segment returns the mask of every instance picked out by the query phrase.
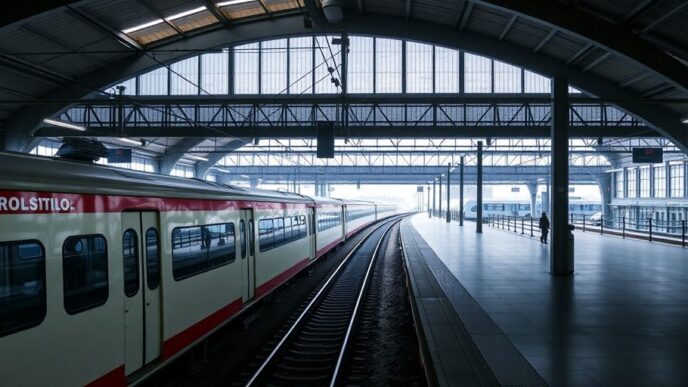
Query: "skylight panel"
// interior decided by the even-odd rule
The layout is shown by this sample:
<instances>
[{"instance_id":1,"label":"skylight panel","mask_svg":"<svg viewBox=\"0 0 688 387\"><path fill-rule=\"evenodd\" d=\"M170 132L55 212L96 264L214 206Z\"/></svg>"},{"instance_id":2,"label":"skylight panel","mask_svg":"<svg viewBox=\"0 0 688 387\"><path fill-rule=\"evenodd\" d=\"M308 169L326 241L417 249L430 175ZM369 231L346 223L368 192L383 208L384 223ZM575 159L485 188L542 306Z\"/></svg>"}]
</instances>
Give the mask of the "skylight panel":
<instances>
[{"instance_id":1,"label":"skylight panel","mask_svg":"<svg viewBox=\"0 0 688 387\"><path fill-rule=\"evenodd\" d=\"M123 33L128 34L163 23L165 21L172 21L178 19L201 12L207 9L204 5L196 8L181 12L170 16L163 19L158 19L145 23L126 29L122 30Z\"/></svg>"},{"instance_id":2,"label":"skylight panel","mask_svg":"<svg viewBox=\"0 0 688 387\"><path fill-rule=\"evenodd\" d=\"M171 21L187 16L197 13L198 13L207 9L204 5L200 7L196 8L176 14L166 18L167 21Z\"/></svg>"},{"instance_id":3,"label":"skylight panel","mask_svg":"<svg viewBox=\"0 0 688 387\"><path fill-rule=\"evenodd\" d=\"M222 3L217 3L216 6L221 7L227 6L253 2L257 0L229 0L231 1L220 2Z\"/></svg>"},{"instance_id":4,"label":"skylight panel","mask_svg":"<svg viewBox=\"0 0 688 387\"><path fill-rule=\"evenodd\" d=\"M163 19L158 19L139 25L138 25L121 31L124 33L127 34L141 30L155 25L163 23Z\"/></svg>"}]
</instances>

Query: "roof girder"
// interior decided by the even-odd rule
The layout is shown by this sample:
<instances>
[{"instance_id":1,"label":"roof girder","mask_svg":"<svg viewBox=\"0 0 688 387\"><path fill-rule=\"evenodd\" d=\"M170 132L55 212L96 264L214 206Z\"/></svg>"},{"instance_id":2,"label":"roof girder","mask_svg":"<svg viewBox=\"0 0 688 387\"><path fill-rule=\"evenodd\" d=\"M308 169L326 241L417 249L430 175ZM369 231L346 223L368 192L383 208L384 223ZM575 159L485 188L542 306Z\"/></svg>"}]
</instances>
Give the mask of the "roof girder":
<instances>
[{"instance_id":1,"label":"roof girder","mask_svg":"<svg viewBox=\"0 0 688 387\"><path fill-rule=\"evenodd\" d=\"M396 17L351 15L347 25L349 33L365 34L415 40L473 52L505 61L548 76L559 75L566 76L572 85L604 99L638 99L637 95L595 75L588 73L548 56L536 53L530 49L503 41L499 42L492 37L468 31L457 32L451 27ZM231 29L217 29L169 43L165 48L183 49L188 47L201 48L217 48L249 41L304 34L301 15L271 19L249 24L238 25ZM643 106L638 104L618 103L619 107L645 120L650 126L669 138L684 151L688 150L688 133L683 129L677 114L658 106ZM19 111L5 122L10 132L4 146L17 150L28 150L37 143L21 130L35 130L42 118L53 115L66 107L54 106L30 106ZM133 56L116 63L106 69L90 73L79 79L80 84L97 85L102 88L133 75L157 67L159 63L146 56ZM72 85L55 90L47 95L44 99L75 99L87 96L82 86ZM170 63L191 55L177 52L166 52L156 56L161 63ZM321 33L336 32L336 27L325 28ZM688 77L688 73L680 77Z\"/></svg>"},{"instance_id":2,"label":"roof girder","mask_svg":"<svg viewBox=\"0 0 688 387\"><path fill-rule=\"evenodd\" d=\"M552 27L564 30L593 45L618 54L638 63L648 71L652 72L661 77L681 91L688 94L688 74L685 70L685 66L669 55L646 41L626 28L594 16L573 6L550 0L535 0L523 1L501 0L474 0L479 4L509 13L515 13L521 16Z\"/></svg>"}]
</instances>

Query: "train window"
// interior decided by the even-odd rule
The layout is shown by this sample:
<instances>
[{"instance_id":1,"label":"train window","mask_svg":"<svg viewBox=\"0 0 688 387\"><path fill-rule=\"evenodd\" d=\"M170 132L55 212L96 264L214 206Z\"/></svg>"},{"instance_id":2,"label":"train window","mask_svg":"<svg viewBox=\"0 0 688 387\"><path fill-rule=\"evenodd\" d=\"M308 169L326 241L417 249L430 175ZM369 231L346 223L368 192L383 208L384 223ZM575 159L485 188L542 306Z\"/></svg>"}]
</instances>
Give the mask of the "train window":
<instances>
[{"instance_id":1,"label":"train window","mask_svg":"<svg viewBox=\"0 0 688 387\"><path fill-rule=\"evenodd\" d=\"M274 223L272 219L263 219L258 222L259 236L258 235L259 243L259 247L261 252L266 251L274 247Z\"/></svg>"},{"instance_id":2,"label":"train window","mask_svg":"<svg viewBox=\"0 0 688 387\"><path fill-rule=\"evenodd\" d=\"M67 238L63 245L63 271L64 305L66 312L70 314L75 314L103 305L108 299L108 277L107 244L105 238L101 235L86 235L84 236L75 236Z\"/></svg>"},{"instance_id":3,"label":"train window","mask_svg":"<svg viewBox=\"0 0 688 387\"><path fill-rule=\"evenodd\" d=\"M286 243L293 241L295 239L293 234L292 225L292 218L290 217L285 217L284 220L284 239Z\"/></svg>"},{"instance_id":4,"label":"train window","mask_svg":"<svg viewBox=\"0 0 688 387\"><path fill-rule=\"evenodd\" d=\"M284 229L284 219L282 218L278 218L274 219L274 247L277 247L285 243L284 234L285 230Z\"/></svg>"},{"instance_id":5,"label":"train window","mask_svg":"<svg viewBox=\"0 0 688 387\"><path fill-rule=\"evenodd\" d=\"M245 224L244 220L240 220L240 241L241 259L246 258L246 235Z\"/></svg>"},{"instance_id":6,"label":"train window","mask_svg":"<svg viewBox=\"0 0 688 387\"><path fill-rule=\"evenodd\" d=\"M138 240L136 232L131 229L129 229L124 232L122 240L124 277L124 292L127 297L132 297L138 293L139 287L139 263Z\"/></svg>"},{"instance_id":7,"label":"train window","mask_svg":"<svg viewBox=\"0 0 688 387\"><path fill-rule=\"evenodd\" d=\"M153 228L149 228L146 233L146 279L147 285L150 290L154 290L159 286L160 280L160 260L159 237L158 232Z\"/></svg>"},{"instance_id":8,"label":"train window","mask_svg":"<svg viewBox=\"0 0 688 387\"><path fill-rule=\"evenodd\" d=\"M43 246L37 241L0 242L0 337L39 325L43 320L46 314L45 265L45 255Z\"/></svg>"},{"instance_id":9,"label":"train window","mask_svg":"<svg viewBox=\"0 0 688 387\"><path fill-rule=\"evenodd\" d=\"M300 216L299 219L299 233L301 238L306 237L307 231L306 221L306 217L304 216Z\"/></svg>"},{"instance_id":10,"label":"train window","mask_svg":"<svg viewBox=\"0 0 688 387\"><path fill-rule=\"evenodd\" d=\"M178 281L227 264L233 262L236 256L234 223L225 223L223 224L207 225L175 228L172 233L173 277Z\"/></svg>"}]
</instances>

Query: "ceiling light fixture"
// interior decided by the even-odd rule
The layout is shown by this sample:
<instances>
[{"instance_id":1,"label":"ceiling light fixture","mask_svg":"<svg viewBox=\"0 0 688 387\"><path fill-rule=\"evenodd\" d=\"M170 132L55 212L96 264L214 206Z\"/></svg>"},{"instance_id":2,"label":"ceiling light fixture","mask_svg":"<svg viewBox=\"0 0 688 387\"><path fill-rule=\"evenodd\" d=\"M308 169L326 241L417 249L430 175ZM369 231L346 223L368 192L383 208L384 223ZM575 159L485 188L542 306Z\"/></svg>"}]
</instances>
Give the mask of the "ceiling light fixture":
<instances>
[{"instance_id":1,"label":"ceiling light fixture","mask_svg":"<svg viewBox=\"0 0 688 387\"><path fill-rule=\"evenodd\" d=\"M196 8L182 12L179 13L165 18L165 20L170 21L194 14L203 11L207 9L204 5L200 7Z\"/></svg>"},{"instance_id":2,"label":"ceiling light fixture","mask_svg":"<svg viewBox=\"0 0 688 387\"><path fill-rule=\"evenodd\" d=\"M688 116L684 117L681 120L682 123L684 124L688 124Z\"/></svg>"},{"instance_id":3,"label":"ceiling light fixture","mask_svg":"<svg viewBox=\"0 0 688 387\"><path fill-rule=\"evenodd\" d=\"M142 143L143 142L124 137L117 138L119 141L127 143L133 145L138 146L142 146Z\"/></svg>"},{"instance_id":4,"label":"ceiling light fixture","mask_svg":"<svg viewBox=\"0 0 688 387\"><path fill-rule=\"evenodd\" d=\"M122 30L123 33L127 34L135 32L155 25L163 23L163 19L158 19L142 24L126 29Z\"/></svg>"},{"instance_id":5,"label":"ceiling light fixture","mask_svg":"<svg viewBox=\"0 0 688 387\"><path fill-rule=\"evenodd\" d=\"M218 7L222 7L231 5L235 5L244 3L253 2L257 0L230 0L232 1L228 1L217 3L216 6Z\"/></svg>"},{"instance_id":6,"label":"ceiling light fixture","mask_svg":"<svg viewBox=\"0 0 688 387\"><path fill-rule=\"evenodd\" d=\"M44 123L64 128L80 131L86 131L86 127L67 122L52 119L46 118L42 120Z\"/></svg>"},{"instance_id":7,"label":"ceiling light fixture","mask_svg":"<svg viewBox=\"0 0 688 387\"><path fill-rule=\"evenodd\" d=\"M196 160L200 161L204 161L206 162L210 160L204 157L194 155L190 154L187 154L186 157Z\"/></svg>"}]
</instances>

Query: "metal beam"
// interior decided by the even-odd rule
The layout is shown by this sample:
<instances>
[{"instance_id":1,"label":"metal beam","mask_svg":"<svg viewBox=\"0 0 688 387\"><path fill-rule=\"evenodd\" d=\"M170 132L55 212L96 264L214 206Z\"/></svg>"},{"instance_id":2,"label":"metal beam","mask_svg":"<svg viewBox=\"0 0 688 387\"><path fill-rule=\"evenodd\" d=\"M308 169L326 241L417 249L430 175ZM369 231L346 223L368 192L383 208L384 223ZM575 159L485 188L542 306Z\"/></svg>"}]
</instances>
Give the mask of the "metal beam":
<instances>
[{"instance_id":1,"label":"metal beam","mask_svg":"<svg viewBox=\"0 0 688 387\"><path fill-rule=\"evenodd\" d=\"M688 7L688 2L683 1L663 15L648 25L641 29L638 33L640 35L646 34L668 19L672 17L682 11Z\"/></svg>"},{"instance_id":2,"label":"metal beam","mask_svg":"<svg viewBox=\"0 0 688 387\"><path fill-rule=\"evenodd\" d=\"M533 48L533 52L536 53L540 51L544 46L544 45L548 43L551 39L557 32L557 28L552 28L549 33L543 37L537 45Z\"/></svg>"},{"instance_id":3,"label":"metal beam","mask_svg":"<svg viewBox=\"0 0 688 387\"><path fill-rule=\"evenodd\" d=\"M355 184L359 181L366 184L378 183L383 184L425 184L446 172L446 165L438 165L431 167L338 167L334 166L302 167L287 166L283 167L233 166L225 167L235 176L244 175L255 178L261 178L264 183L281 183L291 180L296 176L296 180L302 184L310 184L317 179L323 180L326 175L331 182ZM549 175L550 166L483 166L483 182L491 184L526 184L533 181L544 181ZM590 167L570 166L570 181L579 184L596 184L596 177L610 167ZM477 165L464 166L464 183L469 185L477 182Z\"/></svg>"},{"instance_id":4,"label":"metal beam","mask_svg":"<svg viewBox=\"0 0 688 387\"><path fill-rule=\"evenodd\" d=\"M405 3L405 16L408 21L411 17L411 0L406 0Z\"/></svg>"},{"instance_id":5,"label":"metal beam","mask_svg":"<svg viewBox=\"0 0 688 387\"><path fill-rule=\"evenodd\" d=\"M459 30L463 30L466 26L469 20L474 4L472 1L466 0L458 21L456 24L456 28Z\"/></svg>"},{"instance_id":6,"label":"metal beam","mask_svg":"<svg viewBox=\"0 0 688 387\"><path fill-rule=\"evenodd\" d=\"M143 46L125 34L87 12L83 9L76 6L67 6L68 9L79 19L90 26L102 32L106 36L116 40L126 47L134 51L144 51L145 49Z\"/></svg>"},{"instance_id":7,"label":"metal beam","mask_svg":"<svg viewBox=\"0 0 688 387\"><path fill-rule=\"evenodd\" d=\"M202 138L185 138L166 150L169 152L158 160L159 164L158 170L160 174L169 175L176 164L187 152L205 140Z\"/></svg>"},{"instance_id":8,"label":"metal beam","mask_svg":"<svg viewBox=\"0 0 688 387\"><path fill-rule=\"evenodd\" d=\"M582 71L586 72L606 60L608 59L613 55L610 53L605 53L584 67Z\"/></svg>"},{"instance_id":9,"label":"metal beam","mask_svg":"<svg viewBox=\"0 0 688 387\"><path fill-rule=\"evenodd\" d=\"M514 14L510 19L506 25L504 27L498 39L498 41L502 41L508 33L511 28L517 19L518 15Z\"/></svg>"},{"instance_id":10,"label":"metal beam","mask_svg":"<svg viewBox=\"0 0 688 387\"><path fill-rule=\"evenodd\" d=\"M646 78L650 76L651 75L647 72L643 72L641 73L628 79L620 84L619 83L619 87L625 88Z\"/></svg>"},{"instance_id":11,"label":"metal beam","mask_svg":"<svg viewBox=\"0 0 688 387\"><path fill-rule=\"evenodd\" d=\"M143 96L124 96L123 102L133 107L145 108L146 106L163 105L214 105L218 106L227 105L296 105L317 105L340 104L344 103L370 105L403 105L438 104L499 105L503 104L546 105L551 102L551 97L545 93L532 94L472 93L406 94L354 94L344 98L339 95L329 94L305 94L291 95L287 94L275 95L268 94L258 95L213 95ZM581 95L568 98L572 105L581 104L612 104L627 103L642 104L655 103L684 104L688 103L688 98L674 98L657 101L649 101L641 96L612 98L596 97ZM52 99L42 98L40 105L78 105L84 107L93 106L102 107L115 104L109 95L102 95L79 99ZM19 104L32 102L23 100L1 100L0 104Z\"/></svg>"},{"instance_id":12,"label":"metal beam","mask_svg":"<svg viewBox=\"0 0 688 387\"><path fill-rule=\"evenodd\" d=\"M568 65L573 65L580 60L586 56L593 50L594 46L592 43L588 43L577 51L566 63Z\"/></svg>"},{"instance_id":13,"label":"metal beam","mask_svg":"<svg viewBox=\"0 0 688 387\"><path fill-rule=\"evenodd\" d=\"M650 7L656 4L658 0L643 0L636 5L632 10L627 13L619 20L619 24L628 24L632 22L641 12L646 11Z\"/></svg>"},{"instance_id":14,"label":"metal beam","mask_svg":"<svg viewBox=\"0 0 688 387\"><path fill-rule=\"evenodd\" d=\"M270 17L274 16L272 14L272 13L266 5L264 1L262 0L258 0L259 3L266 14Z\"/></svg>"},{"instance_id":15,"label":"metal beam","mask_svg":"<svg viewBox=\"0 0 688 387\"><path fill-rule=\"evenodd\" d=\"M548 126L529 127L525 126L481 126L350 126L345 128L337 127L334 135L339 138L480 138L486 137L499 138L549 138ZM211 129L197 126L126 127L126 135L133 137L191 137L196 138L219 137L233 137L242 138L248 137L269 138L317 138L317 126L291 126L277 127L252 125L227 128L215 126ZM570 129L572 138L623 137L657 137L662 135L646 126L575 126ZM36 130L34 137L122 137L117 127L93 128L80 132L58 127L46 126Z\"/></svg>"},{"instance_id":16,"label":"metal beam","mask_svg":"<svg viewBox=\"0 0 688 387\"><path fill-rule=\"evenodd\" d=\"M147 2L147 0L137 0L139 4L140 4L150 12L156 17L162 20L166 25L174 30L178 34L182 36L186 37L187 34L181 30L167 19L161 12Z\"/></svg>"},{"instance_id":17,"label":"metal beam","mask_svg":"<svg viewBox=\"0 0 688 387\"><path fill-rule=\"evenodd\" d=\"M237 139L222 147L222 152L213 153L208 156L208 162L202 161L196 163L196 176L201 179L205 178L210 169L216 165L223 158L235 150L240 148L250 141L250 139Z\"/></svg>"},{"instance_id":18,"label":"metal beam","mask_svg":"<svg viewBox=\"0 0 688 387\"><path fill-rule=\"evenodd\" d=\"M647 70L663 78L684 92L688 92L688 73L682 63L659 48L646 41L623 26L602 19L584 11L556 1L544 0L515 1L510 0L475 0L477 4L517 14L533 21L566 31L581 39L633 61L642 66ZM678 6L650 25L646 26L639 34L645 33L667 19L688 6L688 2L681 2Z\"/></svg>"},{"instance_id":19,"label":"metal beam","mask_svg":"<svg viewBox=\"0 0 688 387\"><path fill-rule=\"evenodd\" d=\"M8 55L0 52L0 65L15 72L22 74L37 80L49 83L58 86L65 84L76 82L73 78L69 77L46 68L42 66L11 55Z\"/></svg>"},{"instance_id":20,"label":"metal beam","mask_svg":"<svg viewBox=\"0 0 688 387\"><path fill-rule=\"evenodd\" d=\"M203 2L206 7L211 14L219 21L226 26L231 22L229 20L222 11L217 7L215 2L211 0L203 0Z\"/></svg>"},{"instance_id":21,"label":"metal beam","mask_svg":"<svg viewBox=\"0 0 688 387\"><path fill-rule=\"evenodd\" d=\"M39 37L64 49L73 53L78 56L95 65L101 68L107 66L102 62L92 57L81 52L76 48L68 44L53 36L27 24L23 24L22 28Z\"/></svg>"},{"instance_id":22,"label":"metal beam","mask_svg":"<svg viewBox=\"0 0 688 387\"><path fill-rule=\"evenodd\" d=\"M432 23L387 16L350 14L347 22L350 33L416 40L464 50L499 59L544 75L565 74L573 86L604 99L616 99L620 100L639 99L638 95L596 75L585 73L550 56L533 53L532 49L505 42L496 42L494 38L474 32L463 31L460 35L451 28ZM200 34L190 36L182 41L170 42L160 47L168 50L189 48L206 49L225 47L235 43L303 34L303 15L294 15L247 24L236 25L231 29L216 29ZM684 151L688 149L688 133L680 122L680 115L668 109L657 105L624 103L620 102L617 106L643 119L648 125L680 146ZM29 150L34 140L27 136L28 131L38 127L43 117L54 115L66 107L53 104L25 108L10 117L4 122L12 141L6 141L6 145L15 150ZM79 80L87 84L100 85L104 88L130 76L156 68L160 65L146 56L126 58L102 70L85 75ZM59 88L43 97L47 100L83 98L88 92L74 84ZM170 51L165 53L155 54L161 63L171 63L185 57L187 53ZM336 27L323 27L323 33L336 32Z\"/></svg>"}]
</instances>

